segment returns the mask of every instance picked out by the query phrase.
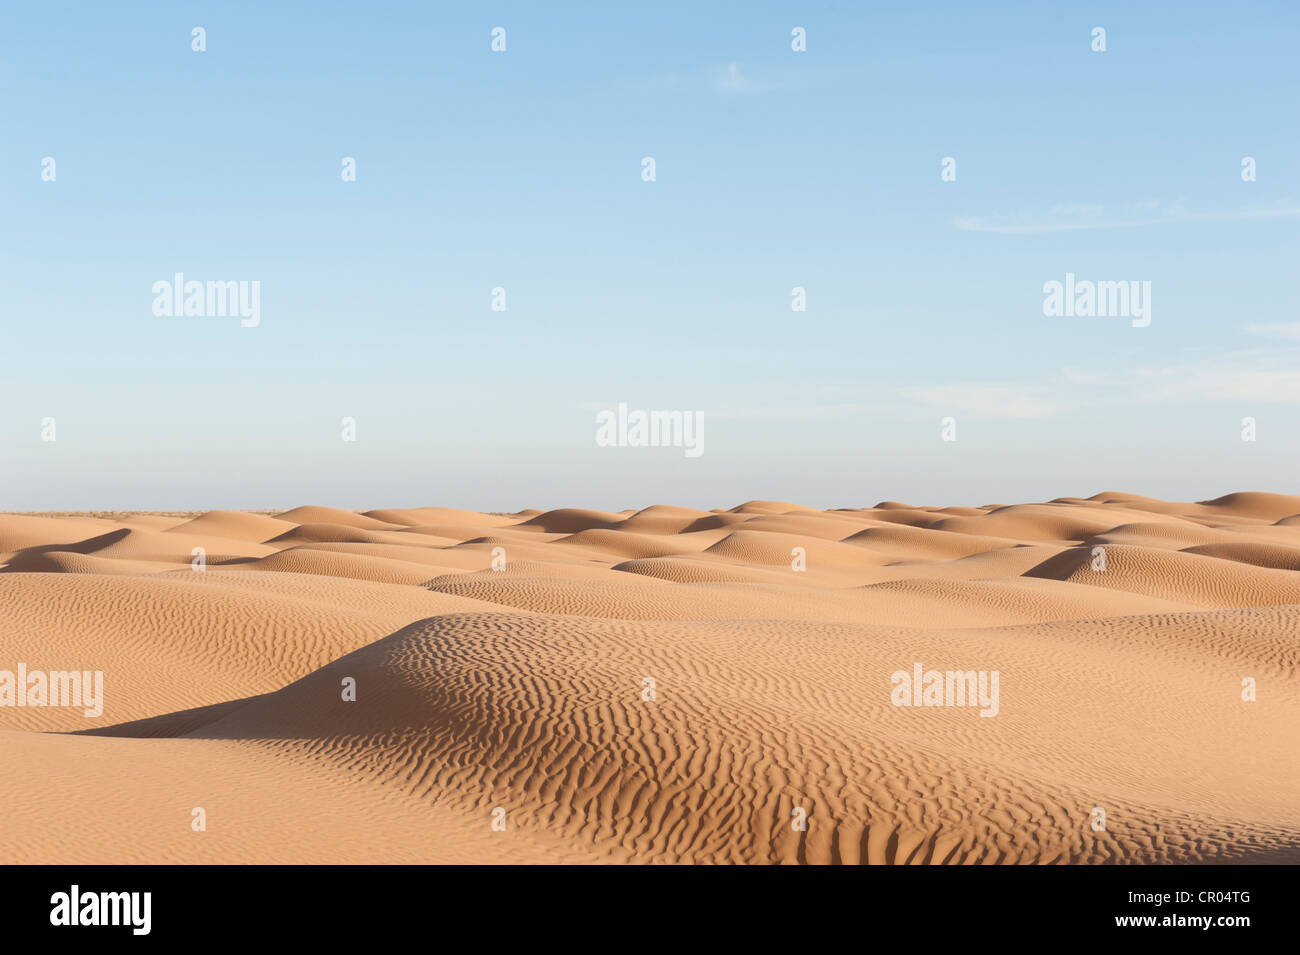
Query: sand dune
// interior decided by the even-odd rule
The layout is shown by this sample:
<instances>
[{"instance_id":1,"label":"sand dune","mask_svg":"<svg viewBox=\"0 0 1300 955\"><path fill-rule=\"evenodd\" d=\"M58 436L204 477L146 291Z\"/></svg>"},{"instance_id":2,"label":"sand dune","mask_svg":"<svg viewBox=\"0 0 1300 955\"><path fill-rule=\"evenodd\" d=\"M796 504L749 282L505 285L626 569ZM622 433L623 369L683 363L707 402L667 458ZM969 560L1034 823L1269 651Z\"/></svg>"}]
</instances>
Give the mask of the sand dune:
<instances>
[{"instance_id":1,"label":"sand dune","mask_svg":"<svg viewBox=\"0 0 1300 955\"><path fill-rule=\"evenodd\" d=\"M664 505L613 511L573 508L489 514L437 507L351 511L308 505L282 513L0 515L0 818L0 862L568 862L917 863L1300 862L1300 496L1246 492L1188 504L1112 491L1039 503L931 507L893 502L827 511L771 500L708 511ZM102 672L101 713L79 705L14 705L4 699L4 671ZM899 705L895 675L935 669L998 676L993 698L951 699L952 680L929 705ZM204 810L206 830L191 828L196 806Z\"/></svg>"},{"instance_id":2,"label":"sand dune","mask_svg":"<svg viewBox=\"0 0 1300 955\"><path fill-rule=\"evenodd\" d=\"M591 529L615 527L627 519L622 515L588 509L564 508L545 512L522 522L519 526L526 529L535 528L550 533L572 534Z\"/></svg>"},{"instance_id":3,"label":"sand dune","mask_svg":"<svg viewBox=\"0 0 1300 955\"><path fill-rule=\"evenodd\" d=\"M211 511L191 520L168 528L170 533L202 535L257 542L270 540L299 526L293 522L253 513L226 511Z\"/></svg>"}]
</instances>

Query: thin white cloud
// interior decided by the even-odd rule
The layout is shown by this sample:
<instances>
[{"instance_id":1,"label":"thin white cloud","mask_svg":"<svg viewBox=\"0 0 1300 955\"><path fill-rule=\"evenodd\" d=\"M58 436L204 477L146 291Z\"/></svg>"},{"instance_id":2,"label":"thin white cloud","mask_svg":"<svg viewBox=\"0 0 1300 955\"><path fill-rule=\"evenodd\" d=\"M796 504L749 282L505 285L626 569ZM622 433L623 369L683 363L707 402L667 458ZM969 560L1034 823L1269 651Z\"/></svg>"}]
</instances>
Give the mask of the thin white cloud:
<instances>
[{"instance_id":1,"label":"thin white cloud","mask_svg":"<svg viewBox=\"0 0 1300 955\"><path fill-rule=\"evenodd\" d=\"M1210 401L1225 401L1276 404L1300 404L1300 349L1269 347L1250 349L1161 365L1145 365L1105 371L1064 369L1063 376L1068 383L1103 386L1104 392L1091 392L1092 399L1104 397L1127 403L1192 403Z\"/></svg>"},{"instance_id":2,"label":"thin white cloud","mask_svg":"<svg viewBox=\"0 0 1300 955\"><path fill-rule=\"evenodd\" d=\"M741 64L732 61L716 78L715 89L720 93L725 95L746 94L761 92L765 89L764 85L758 81L744 74Z\"/></svg>"},{"instance_id":3,"label":"thin white cloud","mask_svg":"<svg viewBox=\"0 0 1300 955\"><path fill-rule=\"evenodd\" d=\"M837 404L802 407L774 408L770 407L747 407L722 410L709 415L716 420L792 422L806 421L837 417L870 415L885 413L891 410L885 406L867 403L842 403Z\"/></svg>"},{"instance_id":4,"label":"thin white cloud","mask_svg":"<svg viewBox=\"0 0 1300 955\"><path fill-rule=\"evenodd\" d=\"M761 406L748 406L713 408L704 408L701 412L707 419L721 421L799 422L829 418L870 415L887 413L893 409L884 405L860 402L844 402L840 403L805 406L792 405L785 407ZM578 406L588 411L599 411L617 408L619 402L585 402ZM632 408L645 407L633 405Z\"/></svg>"},{"instance_id":5,"label":"thin white cloud","mask_svg":"<svg viewBox=\"0 0 1300 955\"><path fill-rule=\"evenodd\" d=\"M711 92L720 96L816 91L842 86L846 79L860 74L867 66L859 61L807 61L792 65L791 60L799 61L797 57L766 61L755 68L736 61L720 64L703 65L686 70L670 70L648 75L628 76L617 80L621 87L654 94L690 94Z\"/></svg>"},{"instance_id":6,"label":"thin white cloud","mask_svg":"<svg viewBox=\"0 0 1300 955\"><path fill-rule=\"evenodd\" d=\"M1049 388L1005 383L970 382L964 383L924 387L912 387L901 389L900 394L909 399L940 408L991 417L1030 419L1048 417L1064 409L1065 405L1054 399Z\"/></svg>"},{"instance_id":7,"label":"thin white cloud","mask_svg":"<svg viewBox=\"0 0 1300 955\"><path fill-rule=\"evenodd\" d=\"M1137 400L1156 403L1225 400L1275 404L1300 404L1300 354L1267 354L1243 352L1184 364L1132 369L1129 374L1133 395Z\"/></svg>"},{"instance_id":8,"label":"thin white cloud","mask_svg":"<svg viewBox=\"0 0 1300 955\"><path fill-rule=\"evenodd\" d=\"M1248 324L1244 326L1246 331L1250 334L1276 339L1287 340L1300 340L1300 321L1291 323L1280 323Z\"/></svg>"},{"instance_id":9,"label":"thin white cloud","mask_svg":"<svg viewBox=\"0 0 1300 955\"><path fill-rule=\"evenodd\" d=\"M1004 234L1030 234L1103 229L1116 229L1188 223L1243 221L1300 217L1300 205L1285 205L1272 207L1198 212L1187 211L1180 199L1162 209L1147 210L1154 205L1149 203L1125 213L1108 215L1101 206L1063 205L1049 209L1046 217L1032 220L994 220L976 217L956 217L953 221L954 228L964 231Z\"/></svg>"},{"instance_id":10,"label":"thin white cloud","mask_svg":"<svg viewBox=\"0 0 1300 955\"><path fill-rule=\"evenodd\" d=\"M1061 372L1062 376L1068 383L1089 386L1101 386L1113 384L1114 379L1110 372L1086 370L1070 367L1064 367Z\"/></svg>"}]
</instances>

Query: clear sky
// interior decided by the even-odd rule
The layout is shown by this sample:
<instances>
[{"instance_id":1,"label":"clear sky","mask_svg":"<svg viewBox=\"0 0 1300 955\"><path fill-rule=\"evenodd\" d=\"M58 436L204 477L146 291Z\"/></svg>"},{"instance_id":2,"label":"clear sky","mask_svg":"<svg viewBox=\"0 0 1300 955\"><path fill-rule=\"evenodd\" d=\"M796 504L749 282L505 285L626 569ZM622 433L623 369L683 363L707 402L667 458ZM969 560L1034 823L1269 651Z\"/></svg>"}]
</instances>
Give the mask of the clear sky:
<instances>
[{"instance_id":1,"label":"clear sky","mask_svg":"<svg viewBox=\"0 0 1300 955\"><path fill-rule=\"evenodd\" d=\"M662 502L713 508L766 497L816 505L1003 503L1114 490L1193 500L1236 490L1300 491L1300 123L1300 4L1268 3L737 4L142 3L5 4L0 26L0 509L455 506L492 510L574 505L618 509ZM596 445L595 414L615 405L702 413L704 451ZM237 317L155 316L153 285L180 272L188 279L260 281L260 324L244 328ZM1078 280L1150 282L1150 319L1044 316L1044 283ZM955 418L957 441L941 441L941 418ZM356 182L342 181L342 158L356 158ZM806 289L807 311L792 311L792 288ZM192 28L206 30L206 52L192 50ZM356 441L342 440L342 418L356 419ZM1241 440L1244 417L1256 419L1256 441ZM792 50L793 28L805 28L807 51ZM1255 159L1256 181L1242 181L1242 158ZM490 49L496 26L506 29L505 52ZM1105 28L1106 52L1093 51L1093 28ZM956 181L941 179L943 158L955 159ZM642 158L655 158L655 181L642 179ZM506 311L491 309L496 287L506 289Z\"/></svg>"}]
</instances>

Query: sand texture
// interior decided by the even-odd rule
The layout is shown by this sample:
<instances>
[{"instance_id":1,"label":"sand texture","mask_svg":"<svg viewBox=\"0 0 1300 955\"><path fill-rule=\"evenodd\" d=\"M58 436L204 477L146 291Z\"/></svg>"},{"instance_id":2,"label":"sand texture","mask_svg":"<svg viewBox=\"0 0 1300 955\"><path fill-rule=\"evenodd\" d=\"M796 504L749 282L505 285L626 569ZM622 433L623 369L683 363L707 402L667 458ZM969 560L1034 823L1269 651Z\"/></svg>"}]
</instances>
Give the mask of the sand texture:
<instances>
[{"instance_id":1,"label":"sand texture","mask_svg":"<svg viewBox=\"0 0 1300 955\"><path fill-rule=\"evenodd\" d=\"M356 512L309 505L288 511L44 516L0 513L0 670L102 671L103 713L89 718L80 706L0 705L0 863L425 863L661 862L886 864L1300 862L1300 496L1243 492L1195 504L1105 493L1044 503L948 507L897 504L826 511L766 500L715 511L661 505L619 512L574 508L500 515L434 507ZM893 674L923 669L998 673L997 715L983 716L978 705L896 705Z\"/></svg>"}]
</instances>

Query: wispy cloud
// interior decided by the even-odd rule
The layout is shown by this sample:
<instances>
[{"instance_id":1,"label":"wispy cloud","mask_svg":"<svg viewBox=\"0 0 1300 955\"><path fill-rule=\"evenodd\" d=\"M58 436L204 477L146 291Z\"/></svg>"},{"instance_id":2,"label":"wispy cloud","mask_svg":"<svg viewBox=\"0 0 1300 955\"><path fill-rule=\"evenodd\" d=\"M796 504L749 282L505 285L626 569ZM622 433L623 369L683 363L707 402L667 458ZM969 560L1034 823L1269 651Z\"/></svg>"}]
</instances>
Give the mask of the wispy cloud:
<instances>
[{"instance_id":1,"label":"wispy cloud","mask_svg":"<svg viewBox=\"0 0 1300 955\"><path fill-rule=\"evenodd\" d=\"M1300 205L1292 204L1231 210L1189 211L1180 199L1161 207L1151 202L1119 211L1108 211L1104 206L1073 204L1059 205L1038 216L1004 220L975 217L955 217L952 223L957 230L1005 234L1030 234L1101 229L1117 229L1176 224L1257 220L1300 217Z\"/></svg>"},{"instance_id":2,"label":"wispy cloud","mask_svg":"<svg viewBox=\"0 0 1300 955\"><path fill-rule=\"evenodd\" d=\"M725 95L748 94L761 92L769 88L756 79L744 74L741 63L732 62L716 76L715 87L716 91Z\"/></svg>"},{"instance_id":3,"label":"wispy cloud","mask_svg":"<svg viewBox=\"0 0 1300 955\"><path fill-rule=\"evenodd\" d=\"M809 92L840 87L867 69L866 62L853 60L812 61L800 62L798 57L764 61L754 66L735 61L719 64L708 64L685 69L669 70L647 75L623 77L617 81L621 86L645 93L684 95L710 93L723 97L776 93Z\"/></svg>"},{"instance_id":4,"label":"wispy cloud","mask_svg":"<svg viewBox=\"0 0 1300 955\"><path fill-rule=\"evenodd\" d=\"M1276 339L1287 340L1300 340L1300 321L1291 323L1282 323L1248 324L1244 326L1246 331L1250 334Z\"/></svg>"},{"instance_id":5,"label":"wispy cloud","mask_svg":"<svg viewBox=\"0 0 1300 955\"><path fill-rule=\"evenodd\" d=\"M716 412L709 416L717 420L791 422L809 421L830 418L879 414L889 412L889 408L883 405L854 402L802 407L775 408L771 407L748 407L725 409Z\"/></svg>"},{"instance_id":6,"label":"wispy cloud","mask_svg":"<svg viewBox=\"0 0 1300 955\"><path fill-rule=\"evenodd\" d=\"M895 409L882 404L855 401L801 406L794 404L782 407L753 405L747 406L704 406L700 412L708 419L718 421L789 422L802 422L841 417L856 417L888 413ZM595 412L618 407L618 401L586 402L579 404L584 410Z\"/></svg>"},{"instance_id":7,"label":"wispy cloud","mask_svg":"<svg viewBox=\"0 0 1300 955\"><path fill-rule=\"evenodd\" d=\"M1101 399L1130 403L1173 403L1186 404L1209 401L1243 401L1274 404L1300 404L1300 349L1289 347L1261 347L1155 365L1144 365L1098 371L1064 368L1061 374L1067 385L1091 386L1090 401Z\"/></svg>"},{"instance_id":8,"label":"wispy cloud","mask_svg":"<svg viewBox=\"0 0 1300 955\"><path fill-rule=\"evenodd\" d=\"M1048 417L1064 409L1065 405L1055 398L1050 389L1043 387L994 382L970 382L964 383L924 387L910 387L899 390L903 397L940 408L990 417L1015 418L1027 419Z\"/></svg>"},{"instance_id":9,"label":"wispy cloud","mask_svg":"<svg viewBox=\"0 0 1300 955\"><path fill-rule=\"evenodd\" d=\"M1251 350L1178 364L1130 369L1127 375L1135 399L1148 402L1185 402L1211 400L1226 400L1265 403L1300 404L1300 353L1295 351Z\"/></svg>"},{"instance_id":10,"label":"wispy cloud","mask_svg":"<svg viewBox=\"0 0 1300 955\"><path fill-rule=\"evenodd\" d=\"M1113 384L1115 379L1113 375L1107 371L1085 370L1072 367L1066 367L1061 370L1062 376L1066 382L1072 384L1090 386L1103 386Z\"/></svg>"}]
</instances>

